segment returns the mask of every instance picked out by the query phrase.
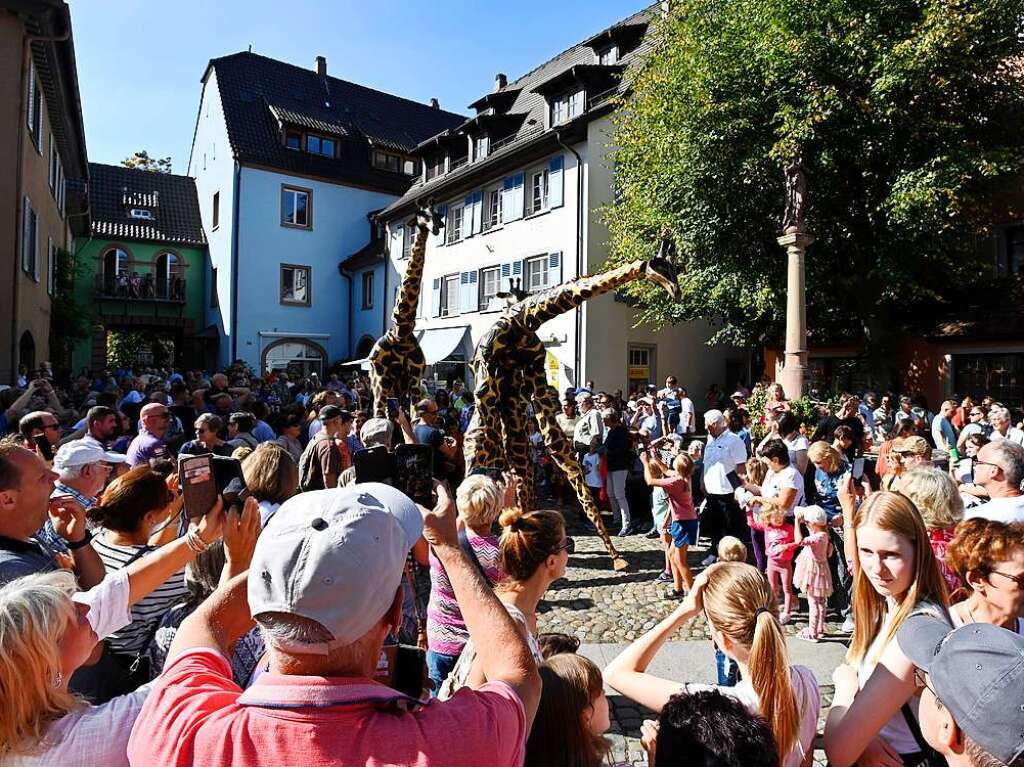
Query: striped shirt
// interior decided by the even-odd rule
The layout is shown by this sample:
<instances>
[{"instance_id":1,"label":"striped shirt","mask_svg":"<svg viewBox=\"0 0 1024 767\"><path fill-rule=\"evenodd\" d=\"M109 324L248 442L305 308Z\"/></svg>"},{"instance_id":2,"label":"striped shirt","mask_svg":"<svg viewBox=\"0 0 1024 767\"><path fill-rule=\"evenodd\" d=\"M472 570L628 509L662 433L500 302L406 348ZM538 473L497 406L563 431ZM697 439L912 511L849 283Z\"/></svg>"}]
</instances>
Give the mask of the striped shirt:
<instances>
[{"instance_id":1,"label":"striped shirt","mask_svg":"<svg viewBox=\"0 0 1024 767\"><path fill-rule=\"evenodd\" d=\"M443 565L431 549L429 557L430 563L431 592L427 610L427 637L429 649L434 652L449 655L460 655L469 635L451 584ZM467 527L466 532L469 543L491 583L496 584L505 578L500 568L499 537L493 535L479 536Z\"/></svg>"},{"instance_id":2,"label":"striped shirt","mask_svg":"<svg viewBox=\"0 0 1024 767\"><path fill-rule=\"evenodd\" d=\"M113 653L133 655L144 649L164 615L170 608L184 601L189 594L184 581L185 569L181 568L155 590L131 607L132 623L106 638ZM91 544L100 556L107 574L123 569L138 556L139 552L145 552L143 556L157 549L146 545L122 545L109 543L105 533L94 538Z\"/></svg>"}]
</instances>

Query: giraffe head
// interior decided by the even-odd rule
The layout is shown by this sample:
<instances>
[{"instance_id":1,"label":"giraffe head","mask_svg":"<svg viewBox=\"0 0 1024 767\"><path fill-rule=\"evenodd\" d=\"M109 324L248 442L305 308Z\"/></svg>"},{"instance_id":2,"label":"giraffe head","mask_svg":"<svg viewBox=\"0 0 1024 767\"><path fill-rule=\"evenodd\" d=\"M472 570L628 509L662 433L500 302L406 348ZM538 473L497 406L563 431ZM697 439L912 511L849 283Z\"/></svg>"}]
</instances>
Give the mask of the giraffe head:
<instances>
[{"instance_id":1,"label":"giraffe head","mask_svg":"<svg viewBox=\"0 0 1024 767\"><path fill-rule=\"evenodd\" d=\"M509 287L507 291L500 291L496 294L498 298L505 299L508 306L510 306L523 300L530 295L527 291L523 290L521 286L521 277L515 280L509 279Z\"/></svg>"},{"instance_id":2,"label":"giraffe head","mask_svg":"<svg viewBox=\"0 0 1024 767\"><path fill-rule=\"evenodd\" d=\"M662 235L657 255L648 262L645 267L645 277L664 289L673 301L678 301L680 297L680 289L678 283L677 271L673 262L676 252L676 248L667 229Z\"/></svg>"},{"instance_id":3,"label":"giraffe head","mask_svg":"<svg viewBox=\"0 0 1024 767\"><path fill-rule=\"evenodd\" d=\"M432 204L421 205L416 217L416 222L418 226L425 228L430 228L432 234L437 236L445 225L443 217L439 214L437 210Z\"/></svg>"}]
</instances>

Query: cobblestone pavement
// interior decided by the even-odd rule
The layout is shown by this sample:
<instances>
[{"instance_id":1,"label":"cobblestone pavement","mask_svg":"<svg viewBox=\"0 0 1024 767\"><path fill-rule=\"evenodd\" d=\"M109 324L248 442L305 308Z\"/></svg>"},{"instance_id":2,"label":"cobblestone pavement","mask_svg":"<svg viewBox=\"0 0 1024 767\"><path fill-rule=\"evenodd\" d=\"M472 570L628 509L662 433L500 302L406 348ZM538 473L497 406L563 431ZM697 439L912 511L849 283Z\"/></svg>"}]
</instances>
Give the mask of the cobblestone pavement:
<instances>
[{"instance_id":1,"label":"cobblestone pavement","mask_svg":"<svg viewBox=\"0 0 1024 767\"><path fill-rule=\"evenodd\" d=\"M650 629L679 603L664 597L670 585L654 582L664 566L664 556L660 541L637 535L614 539L616 546L629 564L628 570L615 572L599 538L585 528L580 513L562 508L570 535L576 540L575 553L570 556L565 579L553 584L539 607L538 628L540 632L560 632L576 636L583 643L601 644L628 643ZM644 718L652 718L652 713L617 694L609 694L612 716L613 764L641 765L646 763L639 741L639 728ZM710 639L706 620L701 615L681 628L671 641L693 642ZM832 693L830 668L817 671L822 688L823 716L831 700ZM806 602L801 602L786 630L791 636L807 625ZM834 643L848 636L841 633L841 618L830 613L825 632ZM701 570L700 561L707 555L706 540L703 545L689 549L689 563L695 574ZM815 761L824 764L824 755L817 751Z\"/></svg>"}]
</instances>

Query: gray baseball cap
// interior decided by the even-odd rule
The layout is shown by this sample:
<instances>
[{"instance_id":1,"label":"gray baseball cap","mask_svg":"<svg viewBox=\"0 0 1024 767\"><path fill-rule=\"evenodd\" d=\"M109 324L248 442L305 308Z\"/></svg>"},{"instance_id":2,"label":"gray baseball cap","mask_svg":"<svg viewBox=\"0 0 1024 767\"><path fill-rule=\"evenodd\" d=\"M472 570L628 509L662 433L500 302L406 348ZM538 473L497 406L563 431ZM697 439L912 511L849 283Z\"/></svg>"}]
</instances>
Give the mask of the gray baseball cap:
<instances>
[{"instance_id":1,"label":"gray baseball cap","mask_svg":"<svg viewBox=\"0 0 1024 767\"><path fill-rule=\"evenodd\" d=\"M932 615L916 614L907 618L897 633L897 643L914 665L928 673L932 688L937 698L951 713L959 728L980 747L1003 763L1009 764L1024 754L1024 729L1020 726L1024 718L1024 636L990 624L973 623L951 630L946 622Z\"/></svg>"},{"instance_id":2,"label":"gray baseball cap","mask_svg":"<svg viewBox=\"0 0 1024 767\"><path fill-rule=\"evenodd\" d=\"M255 548L249 572L248 599L252 616L274 611L296 615L318 622L332 634L333 641L317 644L275 642L279 649L305 654L328 654L331 650L354 642L365 634L388 612L402 579L407 555L422 533L424 519L414 501L395 488L379 483L364 483L341 488L301 493L285 502L267 525Z\"/></svg>"}]
</instances>

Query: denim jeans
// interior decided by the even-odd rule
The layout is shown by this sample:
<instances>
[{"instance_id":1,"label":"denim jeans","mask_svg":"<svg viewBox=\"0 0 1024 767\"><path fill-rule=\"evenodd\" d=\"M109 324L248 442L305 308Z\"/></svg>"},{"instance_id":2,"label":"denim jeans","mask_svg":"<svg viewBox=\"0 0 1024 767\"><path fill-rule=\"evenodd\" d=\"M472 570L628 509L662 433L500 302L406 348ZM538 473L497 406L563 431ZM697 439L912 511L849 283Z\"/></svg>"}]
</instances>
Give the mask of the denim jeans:
<instances>
[{"instance_id":1,"label":"denim jeans","mask_svg":"<svg viewBox=\"0 0 1024 767\"><path fill-rule=\"evenodd\" d=\"M427 650L426 655L426 661L428 674L432 684L431 697L435 697L441 685L448 676L455 665L459 657L458 655L449 655L435 652L431 650Z\"/></svg>"},{"instance_id":2,"label":"denim jeans","mask_svg":"<svg viewBox=\"0 0 1024 767\"><path fill-rule=\"evenodd\" d=\"M721 649L715 647L715 651L718 686L735 686L738 678L738 665L735 660L728 658Z\"/></svg>"}]
</instances>

